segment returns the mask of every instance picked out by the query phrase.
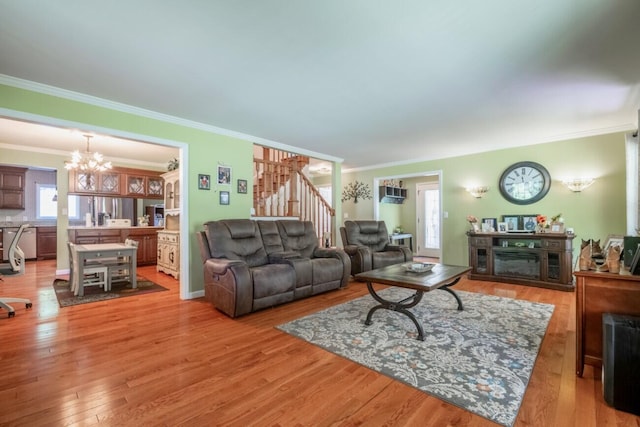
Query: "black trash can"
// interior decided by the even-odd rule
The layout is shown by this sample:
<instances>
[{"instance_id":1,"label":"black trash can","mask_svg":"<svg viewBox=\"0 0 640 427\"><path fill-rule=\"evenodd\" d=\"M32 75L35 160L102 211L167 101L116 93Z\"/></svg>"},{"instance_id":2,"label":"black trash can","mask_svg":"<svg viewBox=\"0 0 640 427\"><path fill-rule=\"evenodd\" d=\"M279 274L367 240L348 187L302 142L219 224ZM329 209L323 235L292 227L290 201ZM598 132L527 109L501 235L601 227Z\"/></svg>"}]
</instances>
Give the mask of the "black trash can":
<instances>
[{"instance_id":1,"label":"black trash can","mask_svg":"<svg viewBox=\"0 0 640 427\"><path fill-rule=\"evenodd\" d=\"M603 360L602 373L603 395L607 403L617 409L635 414L640 416L640 317L607 313L603 313Z\"/></svg>"}]
</instances>

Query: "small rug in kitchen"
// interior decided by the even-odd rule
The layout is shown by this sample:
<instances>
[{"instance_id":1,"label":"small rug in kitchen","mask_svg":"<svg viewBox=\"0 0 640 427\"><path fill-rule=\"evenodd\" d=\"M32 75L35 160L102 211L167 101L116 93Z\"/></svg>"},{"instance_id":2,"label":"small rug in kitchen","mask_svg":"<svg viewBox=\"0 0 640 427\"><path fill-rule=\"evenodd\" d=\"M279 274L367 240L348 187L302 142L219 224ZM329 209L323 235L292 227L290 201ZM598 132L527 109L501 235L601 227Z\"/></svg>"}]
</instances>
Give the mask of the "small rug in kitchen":
<instances>
[{"instance_id":1,"label":"small rug in kitchen","mask_svg":"<svg viewBox=\"0 0 640 427\"><path fill-rule=\"evenodd\" d=\"M127 282L113 283L111 291L105 292L102 287L94 286L89 286L84 288L84 296L75 296L70 289L68 280L62 279L55 279L53 283L53 287L60 306L61 307L66 307L75 305L95 302L136 295L140 295L168 290L168 289L144 278L138 277L136 290L131 288L131 283Z\"/></svg>"}]
</instances>

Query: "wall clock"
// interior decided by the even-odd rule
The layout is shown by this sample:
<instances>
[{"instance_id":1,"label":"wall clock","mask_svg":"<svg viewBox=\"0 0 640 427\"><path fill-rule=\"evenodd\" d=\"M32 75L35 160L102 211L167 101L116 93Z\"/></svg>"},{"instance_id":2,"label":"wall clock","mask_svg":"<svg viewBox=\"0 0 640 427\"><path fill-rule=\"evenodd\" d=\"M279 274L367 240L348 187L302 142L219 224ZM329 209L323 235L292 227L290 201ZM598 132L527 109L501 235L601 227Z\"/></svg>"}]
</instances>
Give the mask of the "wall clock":
<instances>
[{"instance_id":1,"label":"wall clock","mask_svg":"<svg viewBox=\"0 0 640 427\"><path fill-rule=\"evenodd\" d=\"M502 195L505 199L513 203L522 205L534 203L542 199L548 192L550 187L551 181L550 175L546 168L537 163L528 161L522 161L514 164L508 167L502 174L499 181L499 188Z\"/></svg>"}]
</instances>

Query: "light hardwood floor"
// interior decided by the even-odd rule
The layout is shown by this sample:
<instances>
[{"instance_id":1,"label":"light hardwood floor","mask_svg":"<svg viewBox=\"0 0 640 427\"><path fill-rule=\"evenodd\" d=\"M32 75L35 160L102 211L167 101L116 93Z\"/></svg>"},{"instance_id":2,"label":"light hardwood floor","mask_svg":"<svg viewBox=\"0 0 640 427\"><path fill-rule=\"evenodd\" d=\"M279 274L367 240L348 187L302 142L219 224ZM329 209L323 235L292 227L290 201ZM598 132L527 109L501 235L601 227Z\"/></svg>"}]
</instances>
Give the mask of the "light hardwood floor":
<instances>
[{"instance_id":1,"label":"light hardwood floor","mask_svg":"<svg viewBox=\"0 0 640 427\"><path fill-rule=\"evenodd\" d=\"M231 320L201 300L179 301L178 282L150 267L139 267L139 274L171 289L169 291L59 309L52 287L56 267L53 261L28 262L25 276L7 277L0 284L0 295L32 298L33 310L17 305L16 317L10 319L0 312L0 425L23 426L104 424L108 425L225 426L496 426L489 421L279 331L274 326L366 294L365 285L353 282L345 290L335 291ZM587 365L583 379L575 376L575 293L488 282L461 280L458 289L556 304L515 426L640 426L640 418L608 407L602 397L599 373Z\"/></svg>"}]
</instances>

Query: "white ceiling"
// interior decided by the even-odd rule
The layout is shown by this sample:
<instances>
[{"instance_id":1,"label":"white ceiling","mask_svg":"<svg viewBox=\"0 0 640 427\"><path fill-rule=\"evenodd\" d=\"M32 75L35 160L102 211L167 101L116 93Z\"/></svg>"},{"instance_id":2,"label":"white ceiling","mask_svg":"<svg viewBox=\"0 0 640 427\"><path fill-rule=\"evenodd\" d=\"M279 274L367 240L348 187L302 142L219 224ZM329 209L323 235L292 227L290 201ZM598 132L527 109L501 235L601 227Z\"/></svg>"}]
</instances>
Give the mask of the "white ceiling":
<instances>
[{"instance_id":1,"label":"white ceiling","mask_svg":"<svg viewBox=\"0 0 640 427\"><path fill-rule=\"evenodd\" d=\"M637 128L640 103L640 0L487 0L480 2L453 2L446 0L384 1L356 0L290 1L276 0L194 1L114 0L106 2L79 0L0 0L0 74L69 90L344 159L345 169L438 158Z\"/></svg>"}]
</instances>

